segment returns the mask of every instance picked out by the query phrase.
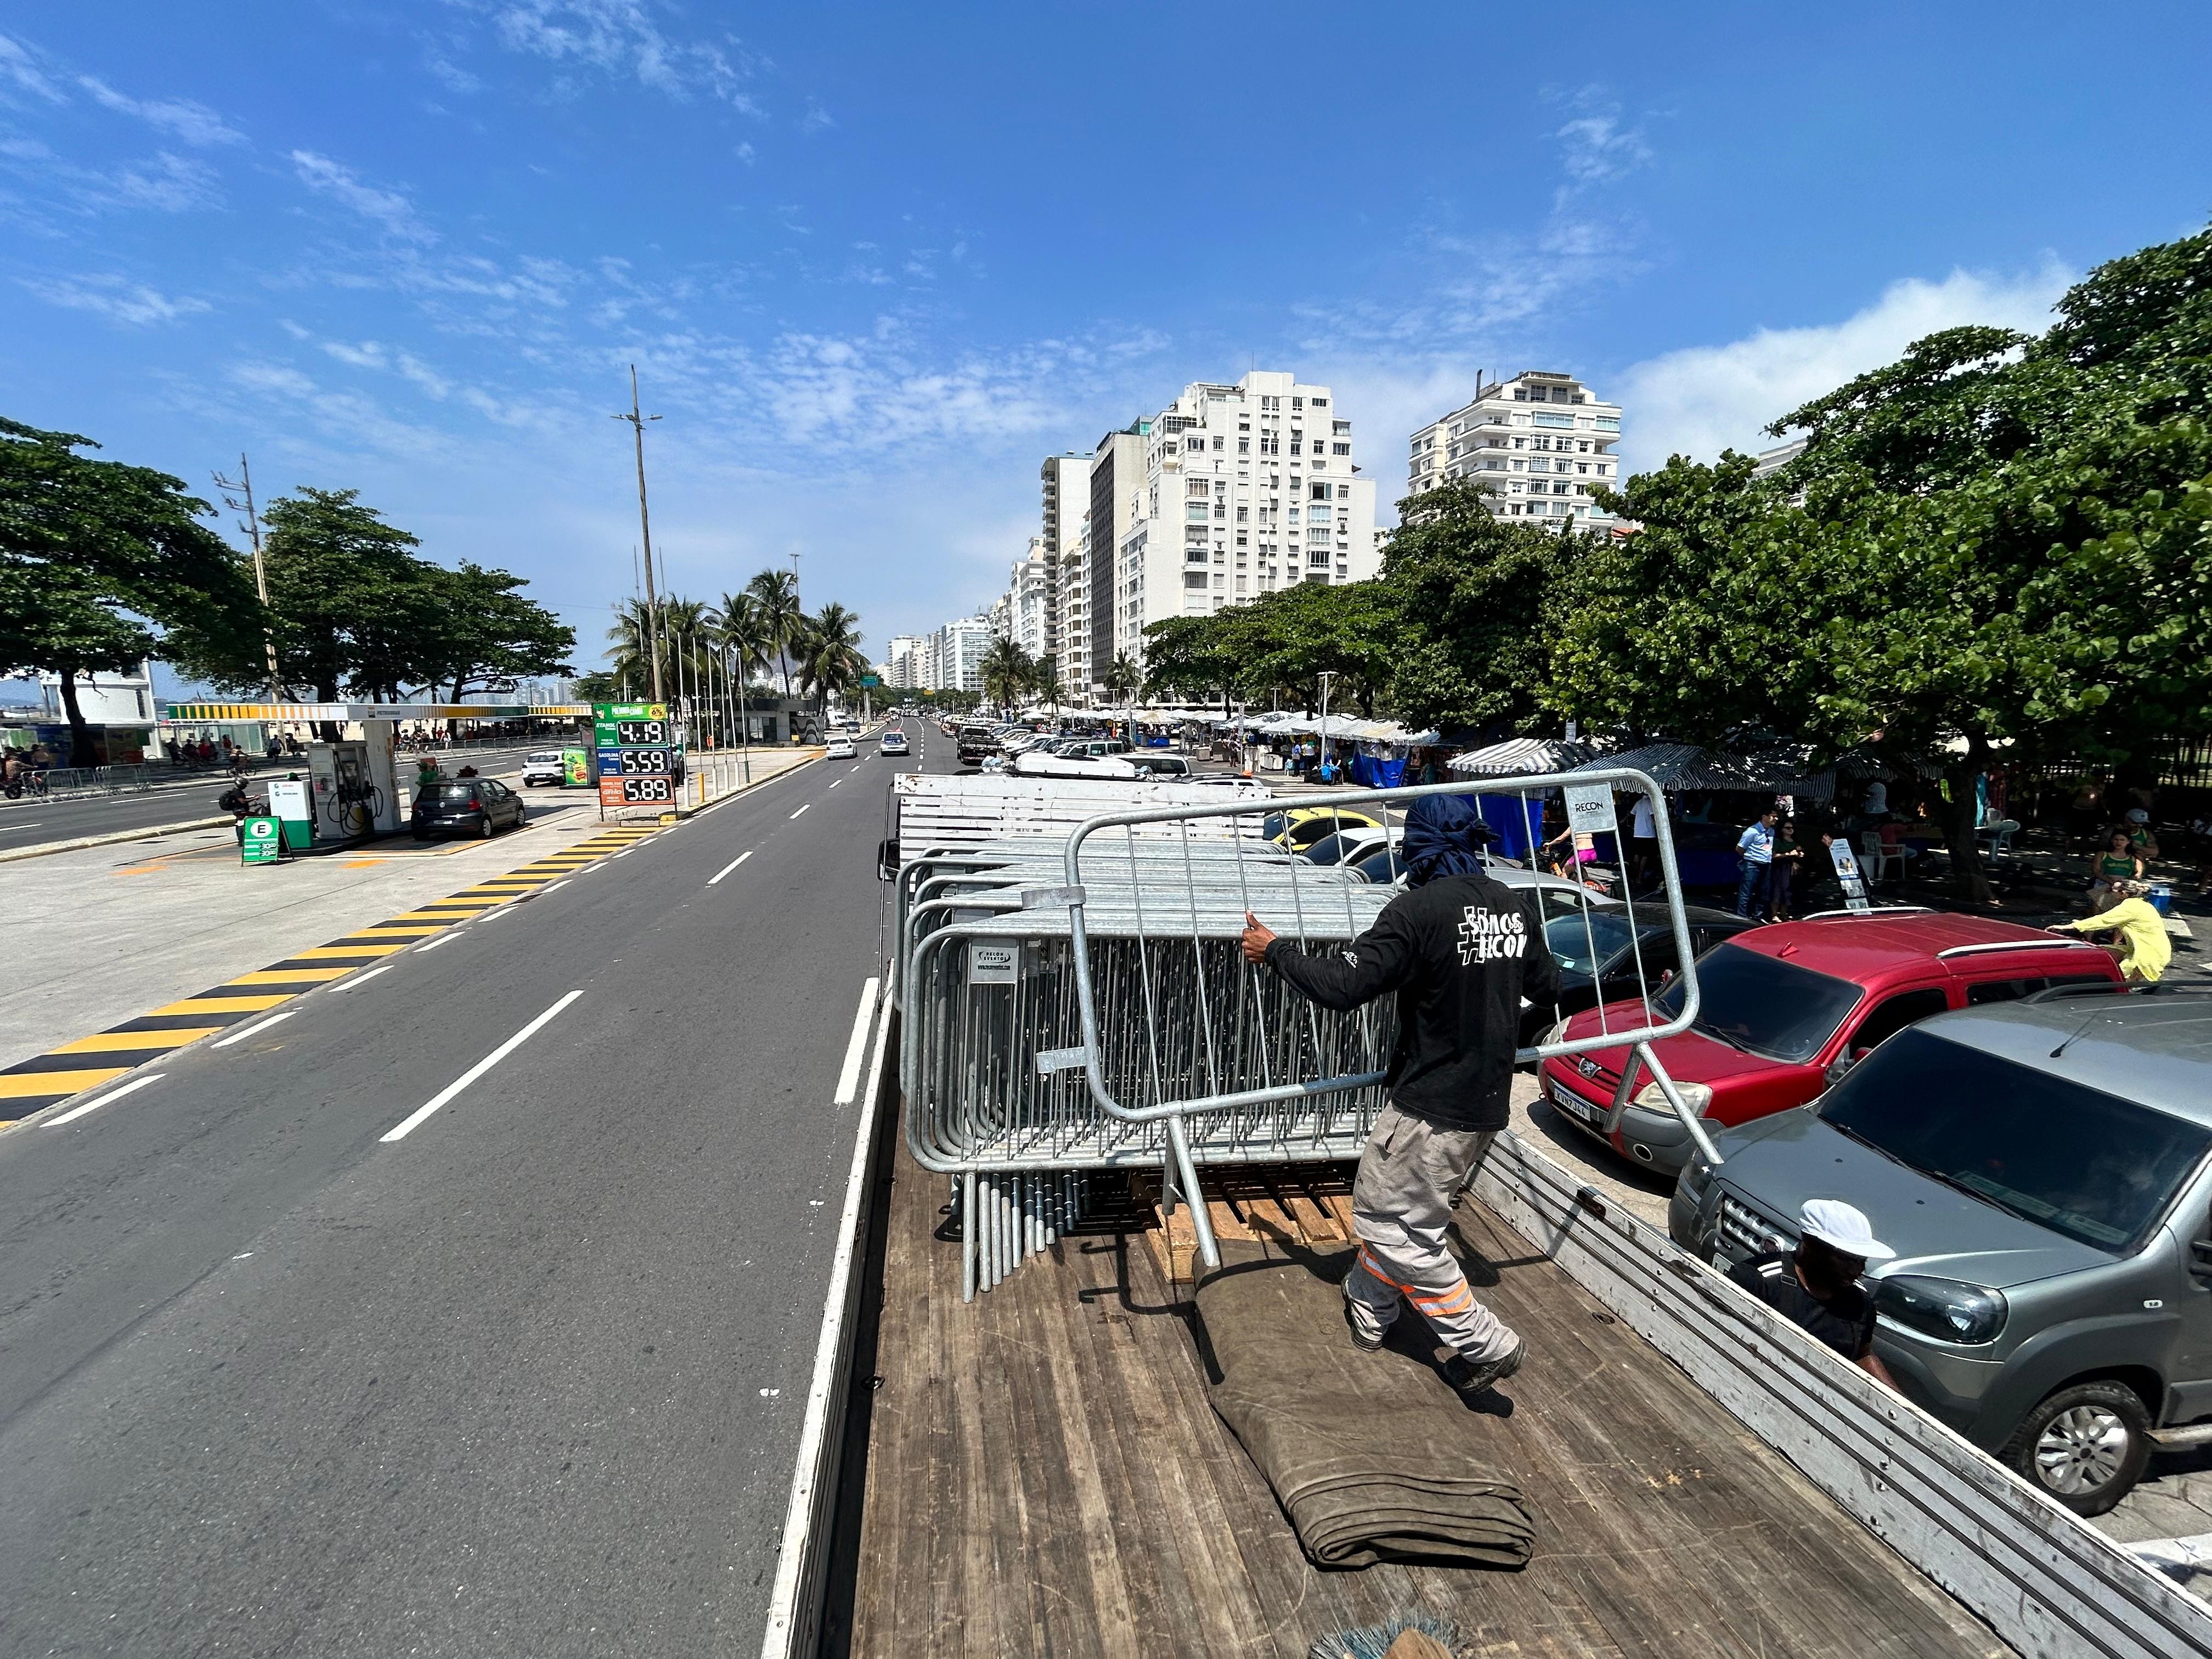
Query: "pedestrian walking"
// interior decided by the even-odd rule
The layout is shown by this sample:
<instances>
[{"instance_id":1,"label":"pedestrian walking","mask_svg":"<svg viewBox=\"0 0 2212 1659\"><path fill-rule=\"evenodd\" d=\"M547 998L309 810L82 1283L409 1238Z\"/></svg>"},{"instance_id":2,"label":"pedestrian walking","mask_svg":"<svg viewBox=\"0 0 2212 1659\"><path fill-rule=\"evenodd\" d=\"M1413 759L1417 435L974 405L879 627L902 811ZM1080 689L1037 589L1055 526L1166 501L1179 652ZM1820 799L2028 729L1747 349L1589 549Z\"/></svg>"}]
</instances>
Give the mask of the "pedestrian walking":
<instances>
[{"instance_id":1,"label":"pedestrian walking","mask_svg":"<svg viewBox=\"0 0 2212 1659\"><path fill-rule=\"evenodd\" d=\"M1649 890L1658 868L1657 842L1652 797L1640 793L1635 796L1632 811L1629 866L1630 891Z\"/></svg>"},{"instance_id":2,"label":"pedestrian walking","mask_svg":"<svg viewBox=\"0 0 2212 1659\"><path fill-rule=\"evenodd\" d=\"M1770 878L1778 811L1771 805L1763 810L1755 822L1743 831L1739 839L1738 851L1741 866L1736 913L1754 921L1768 918Z\"/></svg>"},{"instance_id":3,"label":"pedestrian walking","mask_svg":"<svg viewBox=\"0 0 2212 1659\"><path fill-rule=\"evenodd\" d=\"M1410 884L1338 958L1304 954L1248 915L1242 947L1248 960L1266 964L1302 994L1333 1010L1349 1011L1395 992L1400 1036L1385 1077L1389 1097L1364 1149L1352 1199L1358 1254L1345 1284L1345 1315L1355 1347L1374 1352L1407 1302L1453 1353L1443 1369L1448 1382L1471 1399L1519 1370L1524 1340L1476 1300L1444 1238L1454 1200L1508 1118L1508 1097L1522 1006L1554 1001L1559 977L1537 917L1515 893L1486 875L1480 845L1494 834L1463 797L1422 797L1408 811L1401 844Z\"/></svg>"},{"instance_id":4,"label":"pedestrian walking","mask_svg":"<svg viewBox=\"0 0 2212 1659\"><path fill-rule=\"evenodd\" d=\"M1813 1199L1802 1205L1799 1218L1799 1241L1793 1253L1771 1252L1748 1258L1729 1272L1729 1279L1802 1329L1889 1387L1897 1385L1874 1349L1875 1304L1860 1284L1870 1260L1891 1260L1896 1252L1873 1237L1867 1217L1852 1205L1832 1199Z\"/></svg>"}]
</instances>

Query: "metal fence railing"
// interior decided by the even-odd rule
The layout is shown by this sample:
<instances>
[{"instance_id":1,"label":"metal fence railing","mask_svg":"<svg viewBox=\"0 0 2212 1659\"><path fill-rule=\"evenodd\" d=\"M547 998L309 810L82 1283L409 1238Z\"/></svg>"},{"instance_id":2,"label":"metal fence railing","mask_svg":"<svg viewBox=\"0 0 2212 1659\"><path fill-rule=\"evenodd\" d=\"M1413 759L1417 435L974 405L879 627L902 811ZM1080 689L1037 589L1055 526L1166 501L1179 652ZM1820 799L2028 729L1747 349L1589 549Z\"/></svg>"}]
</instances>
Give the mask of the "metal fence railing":
<instances>
[{"instance_id":1,"label":"metal fence railing","mask_svg":"<svg viewBox=\"0 0 2212 1659\"><path fill-rule=\"evenodd\" d=\"M1202 1164L1285 1163L1356 1156L1372 1125L1397 1033L1392 999L1343 1014L1321 1008L1242 958L1239 940L1248 911L1309 951L1341 951L1379 915L1395 892L1343 867L1315 866L1255 831L1269 823L1288 841L1304 813L1361 813L1395 854L1404 807L1427 794L1532 799L1559 781L1522 778L1112 812L1091 818L1066 836L1010 841L908 861L898 872L894 903L907 1144L920 1164L960 1177L970 1245L964 1279L972 1294L1064 1225L1073 1184L1051 1178L1072 1170L1141 1165L1160 1169L1164 1203L1189 1202L1200 1255L1218 1261L1197 1182ZM1591 1034L1567 1040L1556 1024L1518 1059L1628 1048L1607 1128L1617 1125L1640 1066L1708 1156L1711 1142L1651 1050L1652 1042L1685 1030L1698 1015L1697 979L1663 811L1655 812L1661 893L1656 900L1595 896L1580 884L1501 866L1492 873L1533 897L1534 925L1578 935L1594 963L1600 934L1627 942ZM1618 768L1576 778L1577 795L1612 828L1613 790L1660 799L1645 775ZM1641 942L1656 926L1670 934L1680 975L1659 1008L1660 981L1643 970ZM1546 902L1563 890L1573 901L1561 912Z\"/></svg>"}]
</instances>

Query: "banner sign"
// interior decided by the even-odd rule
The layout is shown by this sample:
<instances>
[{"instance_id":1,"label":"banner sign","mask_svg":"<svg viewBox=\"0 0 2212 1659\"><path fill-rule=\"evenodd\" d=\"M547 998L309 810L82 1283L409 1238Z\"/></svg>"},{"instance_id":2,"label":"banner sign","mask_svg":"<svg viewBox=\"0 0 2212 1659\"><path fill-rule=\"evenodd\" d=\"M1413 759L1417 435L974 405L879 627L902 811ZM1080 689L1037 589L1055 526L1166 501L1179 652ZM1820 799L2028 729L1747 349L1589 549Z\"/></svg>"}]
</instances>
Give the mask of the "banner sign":
<instances>
[{"instance_id":1,"label":"banner sign","mask_svg":"<svg viewBox=\"0 0 2212 1659\"><path fill-rule=\"evenodd\" d=\"M1829 848L1832 865L1844 895L1846 908L1854 910L1867 910L1872 908L1867 889L1855 856L1846 840L1838 836L1832 841Z\"/></svg>"}]
</instances>

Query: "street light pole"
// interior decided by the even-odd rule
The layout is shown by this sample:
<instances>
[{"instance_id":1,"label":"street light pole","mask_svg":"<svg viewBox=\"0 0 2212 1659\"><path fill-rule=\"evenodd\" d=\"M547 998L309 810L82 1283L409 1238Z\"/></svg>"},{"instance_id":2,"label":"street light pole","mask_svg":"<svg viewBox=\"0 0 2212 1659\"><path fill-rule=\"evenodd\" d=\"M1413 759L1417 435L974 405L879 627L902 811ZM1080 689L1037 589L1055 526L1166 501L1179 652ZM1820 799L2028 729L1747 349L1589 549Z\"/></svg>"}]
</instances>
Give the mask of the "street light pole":
<instances>
[{"instance_id":1,"label":"street light pole","mask_svg":"<svg viewBox=\"0 0 2212 1659\"><path fill-rule=\"evenodd\" d=\"M262 539L250 477L250 469L246 453L240 453L240 480L234 483L218 472L213 475L215 483L222 492L236 491L244 497L242 505L225 493L226 504L246 514L243 526L250 538L258 599L265 612L269 601ZM272 634L264 625L264 648L271 703L283 702Z\"/></svg>"},{"instance_id":2,"label":"street light pole","mask_svg":"<svg viewBox=\"0 0 2212 1659\"><path fill-rule=\"evenodd\" d=\"M1327 781L1329 767L1329 757L1328 734L1328 709L1330 684L1337 671L1322 671L1319 673L1320 689L1320 749L1317 770L1319 781Z\"/></svg>"},{"instance_id":3,"label":"street light pole","mask_svg":"<svg viewBox=\"0 0 2212 1659\"><path fill-rule=\"evenodd\" d=\"M647 420L660 420L660 416L643 417L640 411L635 368L634 364L629 367L633 394L632 410L611 417L629 422L634 428L647 605L646 629L653 701L665 702L656 617L657 601L650 538L649 518L642 446L642 428Z\"/></svg>"}]
</instances>

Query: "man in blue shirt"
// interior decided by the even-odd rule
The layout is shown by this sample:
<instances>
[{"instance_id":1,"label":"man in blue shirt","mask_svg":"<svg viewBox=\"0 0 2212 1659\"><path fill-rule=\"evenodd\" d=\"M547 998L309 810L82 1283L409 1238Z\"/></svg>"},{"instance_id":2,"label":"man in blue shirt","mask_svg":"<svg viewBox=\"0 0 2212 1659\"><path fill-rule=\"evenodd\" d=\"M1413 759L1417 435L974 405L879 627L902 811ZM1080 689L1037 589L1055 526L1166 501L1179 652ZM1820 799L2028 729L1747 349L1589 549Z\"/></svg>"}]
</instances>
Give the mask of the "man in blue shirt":
<instances>
[{"instance_id":1,"label":"man in blue shirt","mask_svg":"<svg viewBox=\"0 0 2212 1659\"><path fill-rule=\"evenodd\" d=\"M1770 882L1778 811L1771 806L1763 811L1757 821L1743 831L1738 844L1741 871L1736 909L1739 914L1755 920L1771 920Z\"/></svg>"}]
</instances>

